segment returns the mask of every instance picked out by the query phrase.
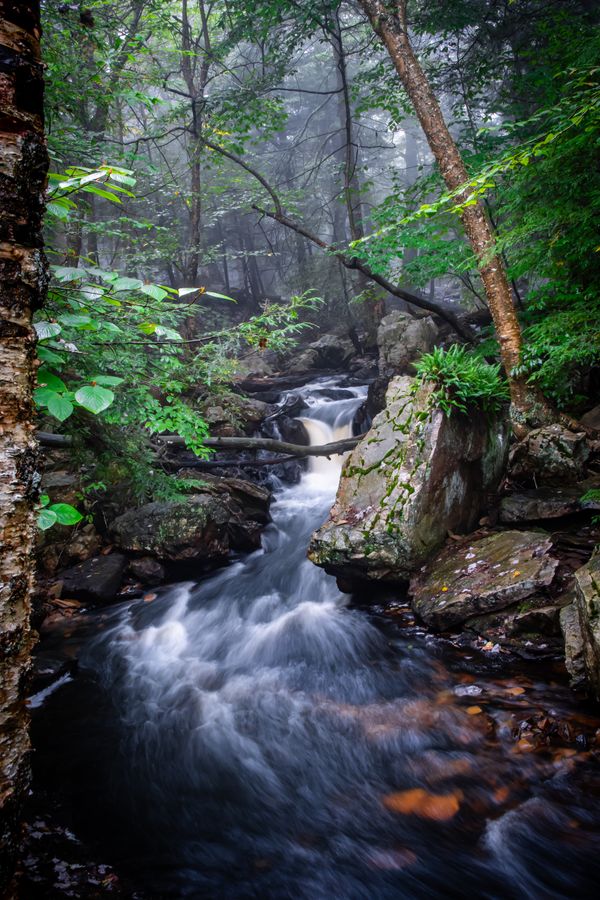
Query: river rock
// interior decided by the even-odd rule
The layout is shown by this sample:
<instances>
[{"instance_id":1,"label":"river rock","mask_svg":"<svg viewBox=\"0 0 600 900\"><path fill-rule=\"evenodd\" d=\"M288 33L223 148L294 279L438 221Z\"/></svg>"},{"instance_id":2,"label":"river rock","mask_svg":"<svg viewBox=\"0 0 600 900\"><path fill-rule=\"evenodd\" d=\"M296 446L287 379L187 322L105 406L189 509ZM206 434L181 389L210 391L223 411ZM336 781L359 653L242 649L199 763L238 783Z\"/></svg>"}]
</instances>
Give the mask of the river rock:
<instances>
[{"instance_id":1,"label":"river rock","mask_svg":"<svg viewBox=\"0 0 600 900\"><path fill-rule=\"evenodd\" d=\"M377 334L377 341L379 349L379 370L382 375L409 373L413 371L413 363L420 358L422 354L431 351L435 345L438 335L438 329L433 320L430 316L417 319L406 313L395 310L381 320Z\"/></svg>"},{"instance_id":2,"label":"river rock","mask_svg":"<svg viewBox=\"0 0 600 900\"><path fill-rule=\"evenodd\" d=\"M443 542L449 530L469 530L477 521L488 492L495 490L503 470L508 440L508 424L501 416L491 421L482 416L447 416L432 405L432 386L420 385L415 394L413 378L397 377L391 381L386 397L387 407L374 419L372 428L352 452L344 464L335 503L327 521L313 536L308 557L329 572L345 578L368 578L404 582Z\"/></svg>"},{"instance_id":3,"label":"river rock","mask_svg":"<svg viewBox=\"0 0 600 900\"><path fill-rule=\"evenodd\" d=\"M585 433L571 431L560 424L552 424L532 431L510 451L510 471L514 477L533 476L549 483L576 482L583 479L586 465L590 452Z\"/></svg>"},{"instance_id":4,"label":"river rock","mask_svg":"<svg viewBox=\"0 0 600 900\"><path fill-rule=\"evenodd\" d=\"M528 490L511 494L503 498L500 503L499 514L500 521L504 523L514 523L558 518L586 510L595 510L600 509L600 502L581 499L591 485L583 485L563 487L550 487Z\"/></svg>"},{"instance_id":5,"label":"river rock","mask_svg":"<svg viewBox=\"0 0 600 900\"><path fill-rule=\"evenodd\" d=\"M565 642L566 664L573 679L580 684L584 679L595 699L600 700L600 550L596 550L589 562L575 572L574 581L575 597L572 606L563 611L561 621Z\"/></svg>"},{"instance_id":6,"label":"river rock","mask_svg":"<svg viewBox=\"0 0 600 900\"><path fill-rule=\"evenodd\" d=\"M581 424L593 430L600 431L600 405L597 405L585 413L580 419Z\"/></svg>"},{"instance_id":7,"label":"river rock","mask_svg":"<svg viewBox=\"0 0 600 900\"><path fill-rule=\"evenodd\" d=\"M135 558L130 561L128 571L130 575L138 581L145 585L156 585L161 583L165 580L166 574L164 566L154 558L146 555L145 557Z\"/></svg>"},{"instance_id":8,"label":"river rock","mask_svg":"<svg viewBox=\"0 0 600 900\"><path fill-rule=\"evenodd\" d=\"M62 593L63 597L98 603L105 603L114 600L122 585L125 572L128 562L125 556L118 552L94 557L79 564L64 570L60 575L63 586Z\"/></svg>"},{"instance_id":9,"label":"river rock","mask_svg":"<svg viewBox=\"0 0 600 900\"><path fill-rule=\"evenodd\" d=\"M197 492L181 500L150 503L127 512L114 520L110 529L113 540L122 549L130 552L149 555L160 560L180 561L190 559L210 560L224 557L232 550L251 550L259 548L262 529L269 520L268 510L270 494L265 487L240 479L203 475ZM188 476L198 480L198 472L192 469ZM182 469L177 477L185 477L189 474Z\"/></svg>"},{"instance_id":10,"label":"river rock","mask_svg":"<svg viewBox=\"0 0 600 900\"><path fill-rule=\"evenodd\" d=\"M459 547L454 544L447 546L410 581L413 610L429 625L438 630L447 630L474 617L508 607L551 585L559 561L549 555L551 540L546 534L534 532L505 531L492 534L477 541L467 542Z\"/></svg>"}]
</instances>

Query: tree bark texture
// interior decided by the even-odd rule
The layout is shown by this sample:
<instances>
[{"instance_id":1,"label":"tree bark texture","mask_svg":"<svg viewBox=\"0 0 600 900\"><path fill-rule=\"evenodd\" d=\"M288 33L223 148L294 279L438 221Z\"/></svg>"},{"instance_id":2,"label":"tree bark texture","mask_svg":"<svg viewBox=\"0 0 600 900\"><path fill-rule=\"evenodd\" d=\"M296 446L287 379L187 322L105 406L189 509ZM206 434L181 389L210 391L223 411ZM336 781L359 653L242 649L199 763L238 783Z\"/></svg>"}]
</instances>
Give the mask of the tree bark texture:
<instances>
[{"instance_id":1,"label":"tree bark texture","mask_svg":"<svg viewBox=\"0 0 600 900\"><path fill-rule=\"evenodd\" d=\"M396 0L395 4L381 0L357 0L388 51L391 60L413 106L446 186L451 192L468 183L469 177L464 162L446 123L443 114L426 75L412 48L407 25L406 0ZM521 329L512 300L511 292L504 263L495 250L495 237L483 204L480 200L476 204L464 207L461 218L465 232L474 252L500 346L501 357L510 385L512 406L516 420L520 425L541 424L553 416L537 391L527 384L525 377L511 376L512 371L520 365L522 345ZM465 199L459 194L458 200Z\"/></svg>"},{"instance_id":2,"label":"tree bark texture","mask_svg":"<svg viewBox=\"0 0 600 900\"><path fill-rule=\"evenodd\" d=\"M35 334L32 324L32 311L42 303L48 283L41 231L47 166L47 155L43 126L43 70L40 55L40 19L39 0L0 0L0 203L2 210L0 229L0 680L0 895L11 896L11 881L19 835L20 805L29 784L29 752L28 717L24 700L32 639L29 620L33 578L34 502L37 496L36 451L33 418L32 395L35 367Z\"/></svg>"}]
</instances>

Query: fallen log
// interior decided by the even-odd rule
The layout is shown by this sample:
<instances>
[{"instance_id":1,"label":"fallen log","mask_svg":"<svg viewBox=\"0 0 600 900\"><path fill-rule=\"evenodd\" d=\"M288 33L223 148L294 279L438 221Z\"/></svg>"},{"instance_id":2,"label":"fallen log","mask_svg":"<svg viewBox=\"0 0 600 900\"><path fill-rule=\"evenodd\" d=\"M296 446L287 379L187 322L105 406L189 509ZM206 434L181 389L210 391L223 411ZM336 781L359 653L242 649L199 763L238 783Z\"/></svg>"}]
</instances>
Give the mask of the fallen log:
<instances>
[{"instance_id":1,"label":"fallen log","mask_svg":"<svg viewBox=\"0 0 600 900\"><path fill-rule=\"evenodd\" d=\"M283 454L288 458L302 458L308 456L329 456L344 453L354 448L364 435L353 437L322 445L309 446L293 444L269 438L235 437L219 437L207 438L203 444L210 449L239 451L252 450L265 450ZM65 447L73 445L71 436L38 431L37 436L41 445L51 447ZM169 446L184 446L185 442L183 438L177 435L158 435L157 440ZM272 464L287 460L274 459Z\"/></svg>"}]
</instances>

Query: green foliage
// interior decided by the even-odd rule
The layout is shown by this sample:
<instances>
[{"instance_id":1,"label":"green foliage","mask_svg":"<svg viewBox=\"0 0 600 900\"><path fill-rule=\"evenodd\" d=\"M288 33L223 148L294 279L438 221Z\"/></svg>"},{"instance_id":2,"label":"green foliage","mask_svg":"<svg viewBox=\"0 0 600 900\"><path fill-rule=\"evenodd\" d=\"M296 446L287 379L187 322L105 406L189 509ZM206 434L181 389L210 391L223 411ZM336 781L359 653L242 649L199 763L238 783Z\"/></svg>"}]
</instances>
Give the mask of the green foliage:
<instances>
[{"instance_id":1,"label":"green foliage","mask_svg":"<svg viewBox=\"0 0 600 900\"><path fill-rule=\"evenodd\" d=\"M437 347L430 353L424 355L416 365L418 377L424 382L433 382L436 387L432 397L434 401L448 416L456 411L466 413L475 407L489 413L497 412L509 399L508 388L500 373L500 366L491 365L472 353L463 345L454 344L447 350Z\"/></svg>"},{"instance_id":2,"label":"green foliage","mask_svg":"<svg viewBox=\"0 0 600 900\"><path fill-rule=\"evenodd\" d=\"M43 531L47 530L56 524L71 526L80 522L83 518L82 514L72 505L64 503L50 503L50 497L45 494L40 497L37 521L38 528Z\"/></svg>"}]
</instances>

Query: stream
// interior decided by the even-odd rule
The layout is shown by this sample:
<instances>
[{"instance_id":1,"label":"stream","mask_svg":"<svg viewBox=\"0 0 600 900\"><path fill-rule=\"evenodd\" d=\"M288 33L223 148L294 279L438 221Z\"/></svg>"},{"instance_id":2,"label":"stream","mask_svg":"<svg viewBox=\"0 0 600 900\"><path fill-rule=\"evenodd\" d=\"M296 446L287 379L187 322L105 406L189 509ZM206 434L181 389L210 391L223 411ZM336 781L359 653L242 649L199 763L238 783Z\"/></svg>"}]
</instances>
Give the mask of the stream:
<instances>
[{"instance_id":1,"label":"stream","mask_svg":"<svg viewBox=\"0 0 600 900\"><path fill-rule=\"evenodd\" d=\"M594 756L600 720L569 691L563 674L525 662L509 669L499 655L462 649L427 633L413 620L403 597L351 599L338 591L335 580L305 559L310 534L325 519L337 486L341 460L313 459L298 485L278 487L261 549L202 579L155 589L149 602L137 599L82 617L78 672L33 703L37 782L59 784L76 826L151 897L293 900L463 897L490 898L566 898L596 896L600 872L600 771ZM308 404L303 419L314 444L351 434L352 420L365 395L364 388L349 388L339 400L325 394L341 382L329 379L298 389Z\"/></svg>"}]
</instances>

